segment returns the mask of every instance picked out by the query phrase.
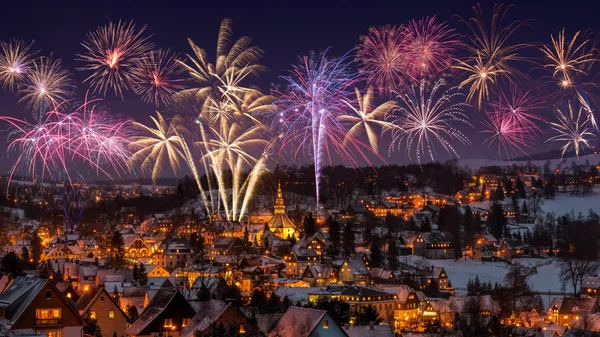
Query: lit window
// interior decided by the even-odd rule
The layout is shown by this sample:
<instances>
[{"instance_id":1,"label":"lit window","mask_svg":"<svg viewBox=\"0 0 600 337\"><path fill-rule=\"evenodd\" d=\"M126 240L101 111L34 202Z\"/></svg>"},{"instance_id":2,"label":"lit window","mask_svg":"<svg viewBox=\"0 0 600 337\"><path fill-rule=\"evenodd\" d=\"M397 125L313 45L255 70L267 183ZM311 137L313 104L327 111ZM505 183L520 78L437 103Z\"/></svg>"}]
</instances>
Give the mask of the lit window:
<instances>
[{"instance_id":1,"label":"lit window","mask_svg":"<svg viewBox=\"0 0 600 337\"><path fill-rule=\"evenodd\" d=\"M183 318L182 326L185 327L191 320L191 318Z\"/></svg>"},{"instance_id":2,"label":"lit window","mask_svg":"<svg viewBox=\"0 0 600 337\"><path fill-rule=\"evenodd\" d=\"M323 329L328 329L329 325L328 324L328 320L324 320L323 323Z\"/></svg>"},{"instance_id":3,"label":"lit window","mask_svg":"<svg viewBox=\"0 0 600 337\"><path fill-rule=\"evenodd\" d=\"M109 310L108 314L109 318L110 319L114 319L115 317L115 312L113 310Z\"/></svg>"},{"instance_id":4,"label":"lit window","mask_svg":"<svg viewBox=\"0 0 600 337\"><path fill-rule=\"evenodd\" d=\"M169 328L173 326L173 324L172 319L164 319L164 324L163 326L167 328Z\"/></svg>"},{"instance_id":5,"label":"lit window","mask_svg":"<svg viewBox=\"0 0 600 337\"><path fill-rule=\"evenodd\" d=\"M90 318L94 319L98 318L96 316L96 312L94 311L90 311Z\"/></svg>"},{"instance_id":6,"label":"lit window","mask_svg":"<svg viewBox=\"0 0 600 337\"><path fill-rule=\"evenodd\" d=\"M240 324L239 329L239 334L244 334L246 333L244 324Z\"/></svg>"}]
</instances>

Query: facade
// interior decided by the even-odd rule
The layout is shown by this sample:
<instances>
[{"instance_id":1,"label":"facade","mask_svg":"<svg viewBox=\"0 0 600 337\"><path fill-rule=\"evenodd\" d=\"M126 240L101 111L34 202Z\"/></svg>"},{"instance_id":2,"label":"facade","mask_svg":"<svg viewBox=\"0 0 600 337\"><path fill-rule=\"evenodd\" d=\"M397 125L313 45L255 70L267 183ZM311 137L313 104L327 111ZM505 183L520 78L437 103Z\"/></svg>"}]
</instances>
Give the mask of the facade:
<instances>
[{"instance_id":1,"label":"facade","mask_svg":"<svg viewBox=\"0 0 600 337\"><path fill-rule=\"evenodd\" d=\"M285 211L285 207L280 184L278 184L278 188L277 195L275 202L273 215L267 223L270 230L278 237L285 240L293 238L298 239L299 236L296 230L296 227L292 221L290 220Z\"/></svg>"},{"instance_id":2,"label":"facade","mask_svg":"<svg viewBox=\"0 0 600 337\"><path fill-rule=\"evenodd\" d=\"M292 306L286 312L269 334L268 337L348 337L348 335L333 319L325 310L321 310Z\"/></svg>"},{"instance_id":3,"label":"facade","mask_svg":"<svg viewBox=\"0 0 600 337\"><path fill-rule=\"evenodd\" d=\"M157 266L164 268L171 268L181 267L185 266L186 262L191 261L193 254L192 250L187 242L183 240L175 240L167 239L158 249L154 256L154 259Z\"/></svg>"},{"instance_id":4,"label":"facade","mask_svg":"<svg viewBox=\"0 0 600 337\"><path fill-rule=\"evenodd\" d=\"M16 334L31 334L35 333L44 334L48 337L81 337L83 333L83 321L80 315L62 294L52 284L49 280L30 277L18 276L0 297L0 321L3 329L9 329Z\"/></svg>"},{"instance_id":5,"label":"facade","mask_svg":"<svg viewBox=\"0 0 600 337\"><path fill-rule=\"evenodd\" d=\"M122 310L119 305L112 296L108 293L104 287L101 287L83 294L83 296L76 302L81 315L89 315L90 318L98 320L96 321L102 333L102 337L113 337L116 333L116 336L124 336L128 325L128 320L127 316Z\"/></svg>"}]
</instances>

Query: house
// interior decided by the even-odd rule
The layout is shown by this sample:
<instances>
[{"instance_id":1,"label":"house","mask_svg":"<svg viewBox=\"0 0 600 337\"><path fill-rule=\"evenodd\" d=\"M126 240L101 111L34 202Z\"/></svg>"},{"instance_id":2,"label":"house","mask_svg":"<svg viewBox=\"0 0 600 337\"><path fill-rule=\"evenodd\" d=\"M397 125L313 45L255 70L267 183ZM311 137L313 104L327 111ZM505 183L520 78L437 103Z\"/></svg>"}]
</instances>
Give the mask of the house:
<instances>
[{"instance_id":1,"label":"house","mask_svg":"<svg viewBox=\"0 0 600 337\"><path fill-rule=\"evenodd\" d=\"M581 295L587 297L597 297L597 296L600 291L600 277L588 277L583 280L581 287Z\"/></svg>"},{"instance_id":2,"label":"house","mask_svg":"<svg viewBox=\"0 0 600 337\"><path fill-rule=\"evenodd\" d=\"M394 314L393 323L394 331L398 332L406 328L416 326L418 319L420 298L418 293L407 285L396 285L398 286L387 287L380 289L389 293L395 294L397 298L394 308Z\"/></svg>"},{"instance_id":3,"label":"house","mask_svg":"<svg viewBox=\"0 0 600 337\"><path fill-rule=\"evenodd\" d=\"M364 260L357 255L350 259L345 259L342 264L339 271L338 276L339 281L350 284L357 284L366 285L369 279L369 271L366 264Z\"/></svg>"},{"instance_id":4,"label":"house","mask_svg":"<svg viewBox=\"0 0 600 337\"><path fill-rule=\"evenodd\" d=\"M585 316L600 312L600 308L598 303L595 298L564 297L562 298L554 298L546 311L545 320L562 326L569 326L572 321L578 320Z\"/></svg>"},{"instance_id":5,"label":"house","mask_svg":"<svg viewBox=\"0 0 600 337\"><path fill-rule=\"evenodd\" d=\"M337 283L337 277L335 271L332 267L321 264L314 264L306 267L301 277L303 281L307 281L311 286L328 286L331 284Z\"/></svg>"},{"instance_id":6,"label":"house","mask_svg":"<svg viewBox=\"0 0 600 337\"><path fill-rule=\"evenodd\" d=\"M429 287L433 284L436 289L440 291L449 292L452 294L454 293L454 289L451 284L447 274L443 267L436 267L432 265L431 267L423 270L421 276L421 288L423 289Z\"/></svg>"},{"instance_id":7,"label":"house","mask_svg":"<svg viewBox=\"0 0 600 337\"><path fill-rule=\"evenodd\" d=\"M141 237L137 234L127 234L123 236L125 253L125 257L129 259L136 259L150 257L152 253L150 248Z\"/></svg>"},{"instance_id":8,"label":"house","mask_svg":"<svg viewBox=\"0 0 600 337\"><path fill-rule=\"evenodd\" d=\"M0 296L0 330L5 329L10 330L16 334L25 334L42 333L49 337L81 337L83 333L83 320L77 311L49 280L30 277L18 276Z\"/></svg>"},{"instance_id":9,"label":"house","mask_svg":"<svg viewBox=\"0 0 600 337\"><path fill-rule=\"evenodd\" d=\"M307 266L316 264L320 261L317 253L315 249L296 248L293 249L291 254L284 257L286 264L286 271L287 275L292 276L300 276L305 270Z\"/></svg>"},{"instance_id":10,"label":"house","mask_svg":"<svg viewBox=\"0 0 600 337\"><path fill-rule=\"evenodd\" d=\"M285 240L295 238L297 240L299 236L295 224L290 220L285 211L285 207L280 184L278 184L277 196L275 200L274 210L273 215L267 223L269 229L278 237Z\"/></svg>"},{"instance_id":11,"label":"house","mask_svg":"<svg viewBox=\"0 0 600 337\"><path fill-rule=\"evenodd\" d=\"M422 256L429 259L450 259L455 257L454 246L454 236L449 232L434 231L430 232L419 233L413 242L413 254L416 255Z\"/></svg>"},{"instance_id":12,"label":"house","mask_svg":"<svg viewBox=\"0 0 600 337\"><path fill-rule=\"evenodd\" d=\"M507 261L513 259L511 258L516 258L520 257L524 254L524 250L522 246L520 241L513 239L506 239L503 240L497 253L498 257Z\"/></svg>"},{"instance_id":13,"label":"house","mask_svg":"<svg viewBox=\"0 0 600 337\"><path fill-rule=\"evenodd\" d=\"M220 327L234 331L241 335L250 337L255 336L259 336L259 332L255 324L251 323L241 310L229 303L213 300L205 301L194 302L194 307L196 314L192 319L181 331L179 337L197 337L207 335L212 335L212 327Z\"/></svg>"},{"instance_id":14,"label":"house","mask_svg":"<svg viewBox=\"0 0 600 337\"><path fill-rule=\"evenodd\" d=\"M152 277L169 277L170 275L169 271L168 271L163 267L155 265L146 265L145 267L146 273L149 278Z\"/></svg>"},{"instance_id":15,"label":"house","mask_svg":"<svg viewBox=\"0 0 600 337\"><path fill-rule=\"evenodd\" d=\"M182 293L169 282L165 282L165 284L153 295L145 309L140 316L125 332L131 336L151 336L160 333L169 332L177 336L185 326L191 322L191 320L196 314L193 308L186 299ZM147 296L149 296L150 291L149 289Z\"/></svg>"},{"instance_id":16,"label":"house","mask_svg":"<svg viewBox=\"0 0 600 337\"><path fill-rule=\"evenodd\" d=\"M187 240L183 239L166 239L163 244L159 246L154 256L155 264L164 268L172 268L185 266L186 262L192 261L193 252Z\"/></svg>"},{"instance_id":17,"label":"house","mask_svg":"<svg viewBox=\"0 0 600 337\"><path fill-rule=\"evenodd\" d=\"M124 336L128 325L128 320L127 316L122 310L114 298L108 293L104 287L99 287L84 293L77 302L77 306L81 315L89 315L90 318L98 320L97 323L102 333L102 337L113 337L113 335L120 336Z\"/></svg>"},{"instance_id":18,"label":"house","mask_svg":"<svg viewBox=\"0 0 600 337\"><path fill-rule=\"evenodd\" d=\"M497 250L495 245L487 243L489 244L479 244L474 247L473 254L473 259L477 261L493 261L498 257L497 254Z\"/></svg>"},{"instance_id":19,"label":"house","mask_svg":"<svg viewBox=\"0 0 600 337\"><path fill-rule=\"evenodd\" d=\"M348 337L348 335L332 318L327 311L300 307L292 306L286 312L269 334L268 337L315 337L319 336L338 337Z\"/></svg>"}]
</instances>

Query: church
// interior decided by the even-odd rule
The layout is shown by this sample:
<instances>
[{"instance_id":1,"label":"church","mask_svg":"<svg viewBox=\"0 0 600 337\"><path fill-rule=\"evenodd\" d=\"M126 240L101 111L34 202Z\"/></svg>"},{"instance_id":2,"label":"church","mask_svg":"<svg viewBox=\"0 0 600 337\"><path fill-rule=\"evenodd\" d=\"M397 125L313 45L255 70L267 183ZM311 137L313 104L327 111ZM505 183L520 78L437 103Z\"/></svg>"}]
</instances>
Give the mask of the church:
<instances>
[{"instance_id":1,"label":"church","mask_svg":"<svg viewBox=\"0 0 600 337\"><path fill-rule=\"evenodd\" d=\"M298 235L295 224L290 220L285 211L285 207L280 182L278 186L277 196L275 202L273 215L271 219L267 222L268 227L274 235L284 240L294 238L298 239Z\"/></svg>"}]
</instances>

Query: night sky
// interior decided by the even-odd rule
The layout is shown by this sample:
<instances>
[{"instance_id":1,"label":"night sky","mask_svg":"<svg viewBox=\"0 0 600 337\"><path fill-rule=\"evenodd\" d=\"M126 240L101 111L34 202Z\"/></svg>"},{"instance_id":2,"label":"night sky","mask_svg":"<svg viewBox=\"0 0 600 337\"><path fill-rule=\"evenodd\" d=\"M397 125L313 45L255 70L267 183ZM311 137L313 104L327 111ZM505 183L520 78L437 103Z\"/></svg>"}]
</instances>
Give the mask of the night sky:
<instances>
[{"instance_id":1,"label":"night sky","mask_svg":"<svg viewBox=\"0 0 600 337\"><path fill-rule=\"evenodd\" d=\"M18 38L37 41L35 46L43 55L54 54L72 71L81 64L74 59L83 49L80 44L89 32L110 21L135 19L138 25L147 25L147 32L153 35L153 40L158 47L172 49L182 54L190 51L186 38L190 38L210 53L214 53L219 23L225 17L232 17L234 36L246 35L252 37L255 45L266 52L262 62L270 71L260 79L261 86L266 90L296 62L298 55L304 55L310 50L320 50L332 46L331 54L340 55L354 47L370 26L389 24L399 24L428 15L437 15L462 33L467 33L464 25L453 15L472 16L472 7L477 1L418 0L374 1L262 1L22 1L3 1L1 8L3 14L0 23L0 40ZM549 33L557 33L563 26L570 32L588 29L600 31L600 1L562 1L522 0L514 2L517 6L510 11L510 19L536 19L533 27L523 29L517 38L521 41L549 42ZM143 103L134 95L126 95L124 102L109 95L104 103L114 112L146 123L154 109L153 105ZM470 148L456 146L462 157L493 157L497 153L480 144L480 136L470 132L474 147ZM0 92L0 114L18 116L23 114L23 106L16 105L17 97L13 94ZM12 163L5 155L1 157L0 172L6 172ZM396 153L388 162L406 162L404 154ZM73 71L76 82L80 83L85 77L82 72ZM78 96L82 98L88 85L84 84L78 87ZM549 147L540 142L536 150L545 150ZM5 134L3 132L0 147L5 148ZM493 2L484 2L489 9Z\"/></svg>"}]
</instances>

